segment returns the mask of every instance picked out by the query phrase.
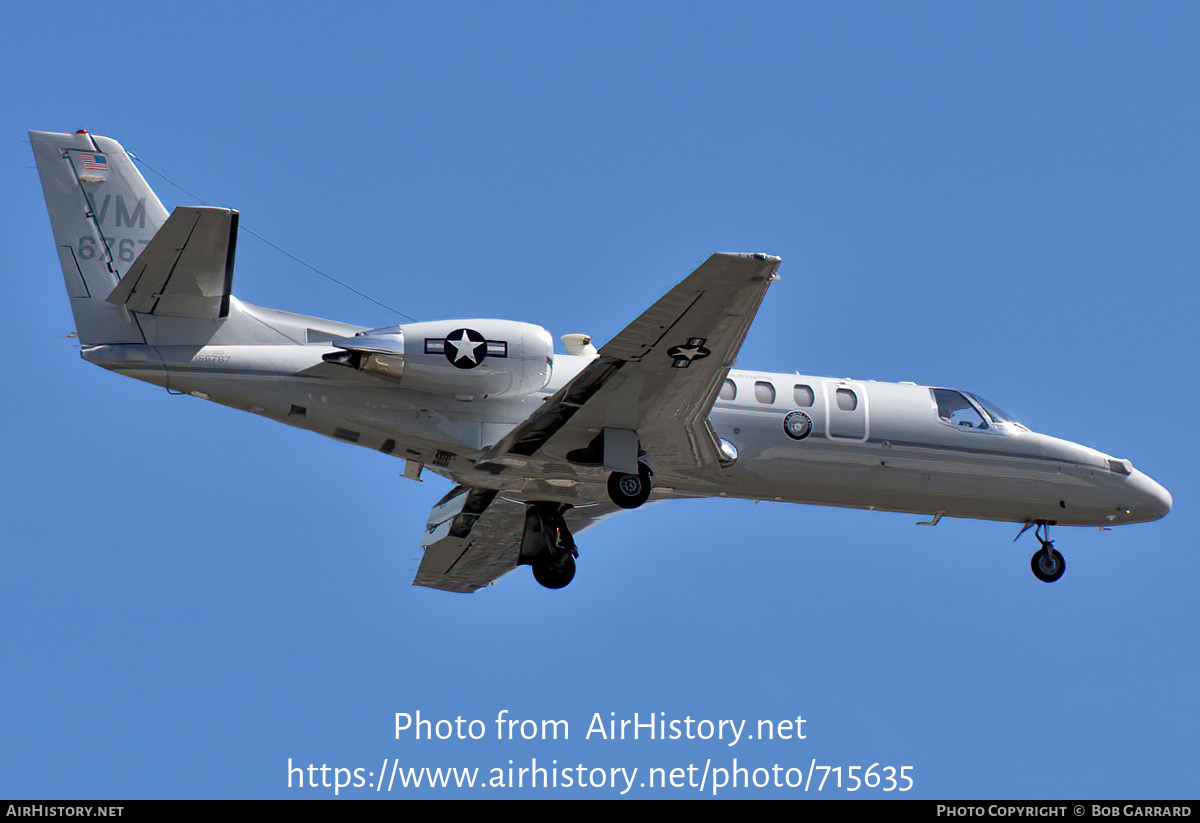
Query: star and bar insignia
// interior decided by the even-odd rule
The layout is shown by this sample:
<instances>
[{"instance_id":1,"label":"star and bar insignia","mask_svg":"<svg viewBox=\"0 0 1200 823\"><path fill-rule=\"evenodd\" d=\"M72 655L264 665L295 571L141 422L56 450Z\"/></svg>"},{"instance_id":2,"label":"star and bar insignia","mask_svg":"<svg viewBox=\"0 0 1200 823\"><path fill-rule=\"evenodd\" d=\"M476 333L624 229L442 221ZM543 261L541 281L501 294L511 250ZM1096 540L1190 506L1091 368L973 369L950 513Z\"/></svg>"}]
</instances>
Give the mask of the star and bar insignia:
<instances>
[{"instance_id":1,"label":"star and bar insignia","mask_svg":"<svg viewBox=\"0 0 1200 823\"><path fill-rule=\"evenodd\" d=\"M667 355L673 359L672 368L687 368L695 360L702 359L710 355L711 351L703 346L707 338L689 338L686 344L674 346L667 350Z\"/></svg>"},{"instance_id":2,"label":"star and bar insignia","mask_svg":"<svg viewBox=\"0 0 1200 823\"><path fill-rule=\"evenodd\" d=\"M424 342L424 350L426 354L443 353L450 363L459 369L470 369L479 365L487 357L507 358L507 342L486 340L481 333L469 328L463 328L452 331L444 338L426 338Z\"/></svg>"}]
</instances>

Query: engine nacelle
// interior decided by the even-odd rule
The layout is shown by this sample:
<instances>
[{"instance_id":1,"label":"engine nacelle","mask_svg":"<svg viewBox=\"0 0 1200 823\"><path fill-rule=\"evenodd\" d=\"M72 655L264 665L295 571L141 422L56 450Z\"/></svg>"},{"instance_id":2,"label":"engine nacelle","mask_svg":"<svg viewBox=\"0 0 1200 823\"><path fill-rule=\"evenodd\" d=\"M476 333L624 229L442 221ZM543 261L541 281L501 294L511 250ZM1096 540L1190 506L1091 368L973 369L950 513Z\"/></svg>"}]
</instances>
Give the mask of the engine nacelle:
<instances>
[{"instance_id":1,"label":"engine nacelle","mask_svg":"<svg viewBox=\"0 0 1200 823\"><path fill-rule=\"evenodd\" d=\"M522 322L485 319L422 322L382 328L360 333L350 338L334 339L333 345L346 350L350 354L326 356L417 391L451 395L466 400L527 394L544 388L550 380L553 361L553 339L543 327Z\"/></svg>"}]
</instances>

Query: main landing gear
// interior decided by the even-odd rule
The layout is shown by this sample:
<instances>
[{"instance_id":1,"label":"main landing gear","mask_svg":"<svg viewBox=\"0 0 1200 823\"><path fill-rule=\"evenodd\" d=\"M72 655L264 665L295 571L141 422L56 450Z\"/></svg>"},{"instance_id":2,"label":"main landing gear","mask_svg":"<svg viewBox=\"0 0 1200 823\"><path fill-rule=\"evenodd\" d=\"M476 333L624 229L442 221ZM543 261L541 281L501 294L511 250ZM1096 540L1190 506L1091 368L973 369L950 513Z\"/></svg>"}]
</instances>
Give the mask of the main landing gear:
<instances>
[{"instance_id":1,"label":"main landing gear","mask_svg":"<svg viewBox=\"0 0 1200 823\"><path fill-rule=\"evenodd\" d=\"M555 554L544 550L536 556L532 565L534 578L542 586L549 589L560 589L566 587L573 579L576 569L575 557L569 553Z\"/></svg>"},{"instance_id":2,"label":"main landing gear","mask_svg":"<svg viewBox=\"0 0 1200 823\"><path fill-rule=\"evenodd\" d=\"M642 506L648 499L652 489L651 477L652 472L646 463L641 461L647 454L641 449L635 431L623 429L604 429L591 440L587 447L573 450L566 454L567 461L575 465L592 468L619 466L631 466L636 458L637 473L613 471L608 475L607 488L610 499L616 505L625 509L632 509Z\"/></svg>"},{"instance_id":3,"label":"main landing gear","mask_svg":"<svg viewBox=\"0 0 1200 823\"><path fill-rule=\"evenodd\" d=\"M648 467L644 464L639 464L639 472L635 474L612 472L609 476L607 487L610 498L617 506L627 509L633 509L639 507L646 502L652 490L651 473Z\"/></svg>"},{"instance_id":4,"label":"main landing gear","mask_svg":"<svg viewBox=\"0 0 1200 823\"><path fill-rule=\"evenodd\" d=\"M564 516L571 508L571 504L548 501L538 501L527 504L525 527L521 545L519 563L531 565L535 580L546 588L559 589L568 585L574 578L578 551ZM652 490L652 471L646 463L634 459L645 457L645 453L641 451L634 431L622 429L604 429L592 439L588 446L568 452L566 460L576 465L591 468L638 466L636 473L610 471L607 481L607 490L612 503L623 509L636 509L648 500Z\"/></svg>"},{"instance_id":5,"label":"main landing gear","mask_svg":"<svg viewBox=\"0 0 1200 823\"><path fill-rule=\"evenodd\" d=\"M571 508L570 504L540 501L527 505L525 530L521 547L522 562L531 565L535 580L544 587L552 589L564 588L572 581L575 574L578 551L564 516ZM645 464L638 463L638 474L612 472L609 476L607 486L610 498L614 504L625 509L637 508L646 502L652 490L651 471Z\"/></svg>"},{"instance_id":6,"label":"main landing gear","mask_svg":"<svg viewBox=\"0 0 1200 823\"><path fill-rule=\"evenodd\" d=\"M1053 541L1048 538L1049 523L1045 521L1036 521L1032 523L1026 523L1023 529L1017 534L1018 538L1033 525L1036 539L1040 542L1041 548L1031 557L1031 568L1035 576L1043 582L1052 583L1061 578L1065 571L1065 560L1060 552L1053 548Z\"/></svg>"},{"instance_id":7,"label":"main landing gear","mask_svg":"<svg viewBox=\"0 0 1200 823\"><path fill-rule=\"evenodd\" d=\"M529 505L526 512L526 528L524 541L532 541L538 547L531 562L534 579L548 589L562 589L571 582L575 574L578 550L563 516L571 505L547 502L537 502Z\"/></svg>"}]
</instances>

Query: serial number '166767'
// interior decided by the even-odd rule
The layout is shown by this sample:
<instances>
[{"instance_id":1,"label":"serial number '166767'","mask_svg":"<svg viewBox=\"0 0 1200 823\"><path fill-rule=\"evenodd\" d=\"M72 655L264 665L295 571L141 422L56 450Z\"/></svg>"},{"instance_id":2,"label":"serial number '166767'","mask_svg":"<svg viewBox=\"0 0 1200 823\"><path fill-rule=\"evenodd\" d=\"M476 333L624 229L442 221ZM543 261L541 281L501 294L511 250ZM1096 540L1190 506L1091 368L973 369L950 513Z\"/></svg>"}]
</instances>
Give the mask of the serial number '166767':
<instances>
[{"instance_id":1,"label":"serial number '166767'","mask_svg":"<svg viewBox=\"0 0 1200 823\"><path fill-rule=\"evenodd\" d=\"M231 358L224 353L219 351L210 353L198 353L192 358L192 362L197 363L220 364L227 364Z\"/></svg>"}]
</instances>

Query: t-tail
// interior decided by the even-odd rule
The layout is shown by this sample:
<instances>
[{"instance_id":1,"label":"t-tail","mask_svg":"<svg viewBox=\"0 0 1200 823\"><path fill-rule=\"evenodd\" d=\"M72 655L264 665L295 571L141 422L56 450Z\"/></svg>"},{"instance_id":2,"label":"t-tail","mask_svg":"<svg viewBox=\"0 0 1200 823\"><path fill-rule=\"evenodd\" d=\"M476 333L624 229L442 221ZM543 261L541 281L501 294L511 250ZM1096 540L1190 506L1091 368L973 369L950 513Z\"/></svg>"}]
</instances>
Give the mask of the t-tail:
<instances>
[{"instance_id":1,"label":"t-tail","mask_svg":"<svg viewBox=\"0 0 1200 823\"><path fill-rule=\"evenodd\" d=\"M71 134L29 132L84 359L123 371L125 362L162 364L148 372L144 364L131 367L133 376L164 383L171 357L188 359L197 348L209 345L295 345L353 334L359 327L243 304L231 295L239 213L231 209L205 206L178 206L169 215L128 154L116 141L81 131Z\"/></svg>"},{"instance_id":2,"label":"t-tail","mask_svg":"<svg viewBox=\"0 0 1200 823\"><path fill-rule=\"evenodd\" d=\"M165 208L122 147L116 141L81 131L74 134L29 132L52 226L54 238L75 321L77 333L82 344L137 344L149 341L126 305L107 302L120 280L167 219Z\"/></svg>"}]
</instances>

